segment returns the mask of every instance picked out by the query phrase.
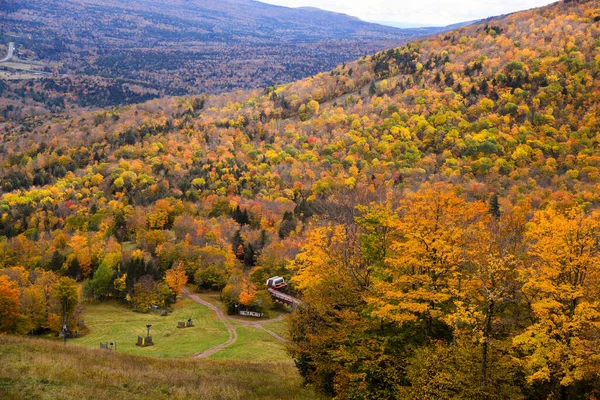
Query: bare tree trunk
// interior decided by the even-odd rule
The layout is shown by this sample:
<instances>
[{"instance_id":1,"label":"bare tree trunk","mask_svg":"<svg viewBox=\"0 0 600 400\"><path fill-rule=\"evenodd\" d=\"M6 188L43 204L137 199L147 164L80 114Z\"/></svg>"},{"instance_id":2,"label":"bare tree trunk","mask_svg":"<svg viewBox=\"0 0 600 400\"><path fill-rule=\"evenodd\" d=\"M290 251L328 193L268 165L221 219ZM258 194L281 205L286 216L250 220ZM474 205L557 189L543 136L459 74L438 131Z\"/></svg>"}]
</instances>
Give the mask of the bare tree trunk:
<instances>
[{"instance_id":1,"label":"bare tree trunk","mask_svg":"<svg viewBox=\"0 0 600 400\"><path fill-rule=\"evenodd\" d=\"M566 386L562 386L561 384L560 391L560 399L563 400L567 400L569 396L568 395L568 387Z\"/></svg>"},{"instance_id":2,"label":"bare tree trunk","mask_svg":"<svg viewBox=\"0 0 600 400\"><path fill-rule=\"evenodd\" d=\"M481 372L480 385L483 390L486 386L487 380L487 375L488 353L489 344L491 332L492 318L494 308L494 304L493 300L489 300L486 313L486 318L483 336L482 351Z\"/></svg>"}]
</instances>

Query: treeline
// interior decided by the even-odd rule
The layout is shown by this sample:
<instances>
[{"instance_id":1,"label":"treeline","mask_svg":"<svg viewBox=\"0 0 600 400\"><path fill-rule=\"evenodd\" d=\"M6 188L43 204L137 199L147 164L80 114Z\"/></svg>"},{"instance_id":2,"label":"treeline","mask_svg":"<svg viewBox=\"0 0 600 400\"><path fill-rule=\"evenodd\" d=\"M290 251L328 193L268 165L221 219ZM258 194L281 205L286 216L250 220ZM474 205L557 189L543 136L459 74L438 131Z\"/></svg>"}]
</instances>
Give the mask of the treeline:
<instances>
[{"instance_id":1,"label":"treeline","mask_svg":"<svg viewBox=\"0 0 600 400\"><path fill-rule=\"evenodd\" d=\"M299 245L295 236L296 229L307 216L301 214L302 208L294 209L288 205L272 204L269 212L259 204L246 203L241 207L223 196L206 200L200 208L194 203L169 198L156 200L146 208L128 206L117 201L108 206L96 203L88 210L72 213L76 203L69 201L59 207L47 202L43 214L35 213L37 228L12 237L12 232L21 228L21 220L6 219L2 226L3 232L11 237L0 240L0 271L7 271L16 266L28 265L25 275L38 271L85 282L83 287L86 298L100 300L115 299L125 302L137 311L146 312L153 306L168 308L186 283L192 283L200 290L220 290L232 313L236 304L242 304L266 314L273 305L264 285L269 277L274 275L291 276L285 265ZM15 205L10 214L17 216L29 214L29 205ZM260 218L268 212L283 213L282 220ZM22 291L28 285L13 279L15 285ZM51 192L39 192L43 196Z\"/></svg>"},{"instance_id":2,"label":"treeline","mask_svg":"<svg viewBox=\"0 0 600 400\"><path fill-rule=\"evenodd\" d=\"M140 86L135 82L116 79L97 78L88 76L57 77L52 75L39 79L9 81L0 84L0 95L9 103L0 108L0 121L21 120L49 113L63 113L75 108L104 108L144 102L158 97L161 92L155 87L147 85ZM168 94L179 95L187 93L176 89Z\"/></svg>"},{"instance_id":3,"label":"treeline","mask_svg":"<svg viewBox=\"0 0 600 400\"><path fill-rule=\"evenodd\" d=\"M399 201L359 206L354 221L342 224L325 224L311 231L300 253L293 262L295 287L302 291L306 305L294 314L290 332L292 339L289 349L306 381L327 395L350 399L542 399L584 399L600 395L600 360L597 349L600 344L600 214L576 205L565 207L552 203L542 210L533 210L527 200L512 205L492 194L488 203L464 198L459 188L444 184L427 184L420 191L404 193Z\"/></svg>"},{"instance_id":4,"label":"treeline","mask_svg":"<svg viewBox=\"0 0 600 400\"><path fill-rule=\"evenodd\" d=\"M61 277L52 272L40 269L28 270L19 266L0 269L0 332L7 332L21 334L38 334L50 332L58 333L62 332L65 325L71 335L80 330L79 323L82 309L79 305L80 295L80 289L76 282L68 277Z\"/></svg>"}]
</instances>

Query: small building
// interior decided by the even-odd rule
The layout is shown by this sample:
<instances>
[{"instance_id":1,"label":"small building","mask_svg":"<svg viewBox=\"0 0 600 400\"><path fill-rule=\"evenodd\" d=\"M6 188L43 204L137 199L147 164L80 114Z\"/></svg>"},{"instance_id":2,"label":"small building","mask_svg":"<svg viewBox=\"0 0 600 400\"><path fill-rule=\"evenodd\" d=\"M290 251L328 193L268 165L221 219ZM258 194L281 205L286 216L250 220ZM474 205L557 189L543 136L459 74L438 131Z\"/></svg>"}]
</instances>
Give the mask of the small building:
<instances>
[{"instance_id":1,"label":"small building","mask_svg":"<svg viewBox=\"0 0 600 400\"><path fill-rule=\"evenodd\" d=\"M274 276L276 277L272 277L267 280L266 285L270 288L279 289L287 286L287 284L284 279L285 278L278 276Z\"/></svg>"}]
</instances>

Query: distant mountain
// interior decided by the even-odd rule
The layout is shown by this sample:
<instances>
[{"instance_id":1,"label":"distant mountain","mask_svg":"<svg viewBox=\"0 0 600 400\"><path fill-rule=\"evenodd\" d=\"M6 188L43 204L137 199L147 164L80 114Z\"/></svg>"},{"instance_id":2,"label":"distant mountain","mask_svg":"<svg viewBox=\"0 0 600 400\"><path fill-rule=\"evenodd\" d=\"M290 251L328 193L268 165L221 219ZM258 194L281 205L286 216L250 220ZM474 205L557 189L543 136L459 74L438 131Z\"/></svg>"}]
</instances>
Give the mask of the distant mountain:
<instances>
[{"instance_id":1,"label":"distant mountain","mask_svg":"<svg viewBox=\"0 0 600 400\"><path fill-rule=\"evenodd\" d=\"M467 21L446 26L438 27L434 26L430 27L418 27L406 29L403 29L403 31L410 31L415 35L419 35L426 36L452 31L463 27L475 24L482 21Z\"/></svg>"},{"instance_id":2,"label":"distant mountain","mask_svg":"<svg viewBox=\"0 0 600 400\"><path fill-rule=\"evenodd\" d=\"M481 20L472 20L453 24L445 26L431 26L427 24L406 22L398 21L369 21L381 25L407 30L405 29L414 29L441 30L452 30L457 29L461 27L470 25L478 22Z\"/></svg>"},{"instance_id":3,"label":"distant mountain","mask_svg":"<svg viewBox=\"0 0 600 400\"><path fill-rule=\"evenodd\" d=\"M420 28L426 26L428 26L428 24L415 23L411 22L393 21L382 21L379 20L375 21L368 21L373 23L380 24L385 26L389 26L401 29L407 29Z\"/></svg>"},{"instance_id":4,"label":"distant mountain","mask_svg":"<svg viewBox=\"0 0 600 400\"><path fill-rule=\"evenodd\" d=\"M15 105L25 100L33 107L59 108L63 103L52 100L60 93L70 93L64 99L83 106L106 106L142 101L165 94L174 95L225 91L268 86L306 77L367 54L402 44L430 33L435 30L403 30L365 22L353 17L312 8L288 8L247 0L175 0L140 1L92 0L0 0L0 44L16 43L20 57L45 63L49 78L60 76L60 80L45 84L38 89L45 96L27 97L22 90L22 83L12 83L3 97L10 97Z\"/></svg>"}]
</instances>

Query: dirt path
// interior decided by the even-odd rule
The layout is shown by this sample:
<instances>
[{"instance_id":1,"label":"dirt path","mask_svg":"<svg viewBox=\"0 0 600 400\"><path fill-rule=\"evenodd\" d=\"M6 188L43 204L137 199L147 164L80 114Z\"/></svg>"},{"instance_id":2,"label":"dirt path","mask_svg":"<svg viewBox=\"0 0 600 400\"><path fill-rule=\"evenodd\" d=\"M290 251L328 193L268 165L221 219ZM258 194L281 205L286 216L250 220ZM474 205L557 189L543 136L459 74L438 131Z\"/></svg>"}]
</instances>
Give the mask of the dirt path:
<instances>
[{"instance_id":1,"label":"dirt path","mask_svg":"<svg viewBox=\"0 0 600 400\"><path fill-rule=\"evenodd\" d=\"M0 58L0 63L2 63L8 61L12 58L14 54L15 46L13 42L10 42L8 46L8 48L7 55L1 59Z\"/></svg>"},{"instance_id":2,"label":"dirt path","mask_svg":"<svg viewBox=\"0 0 600 400\"><path fill-rule=\"evenodd\" d=\"M221 344L214 347L208 349L194 356L196 358L207 358L213 354L229 346L237 341L238 337L236 329L229 321L226 317L224 313L217 307L210 303L203 300L196 295L191 293L185 288L182 291L184 295L198 303L206 306L212 310L216 313L218 319L221 320L227 329L229 334L229 337L227 341Z\"/></svg>"},{"instance_id":3,"label":"dirt path","mask_svg":"<svg viewBox=\"0 0 600 400\"><path fill-rule=\"evenodd\" d=\"M280 341L286 342L289 341L276 333L264 327L263 324L271 322L281 321L285 316L286 315L282 314L276 318L258 321L243 321L242 324L244 326L250 326L255 327L262 330L266 332L275 338Z\"/></svg>"},{"instance_id":4,"label":"dirt path","mask_svg":"<svg viewBox=\"0 0 600 400\"><path fill-rule=\"evenodd\" d=\"M209 308L215 312L219 320L223 322L229 333L229 337L227 341L219 345L215 346L195 355L194 358L207 358L219 351L222 350L236 342L238 338L236 327L231 324L229 318L216 306L202 299L198 296L189 292L186 288L182 289L182 294L192 300ZM283 314L276 318L259 321L243 321L237 320L243 326L250 326L255 327L264 331L280 341L287 342L287 340L276 333L262 326L264 323L280 321L284 318Z\"/></svg>"}]
</instances>

